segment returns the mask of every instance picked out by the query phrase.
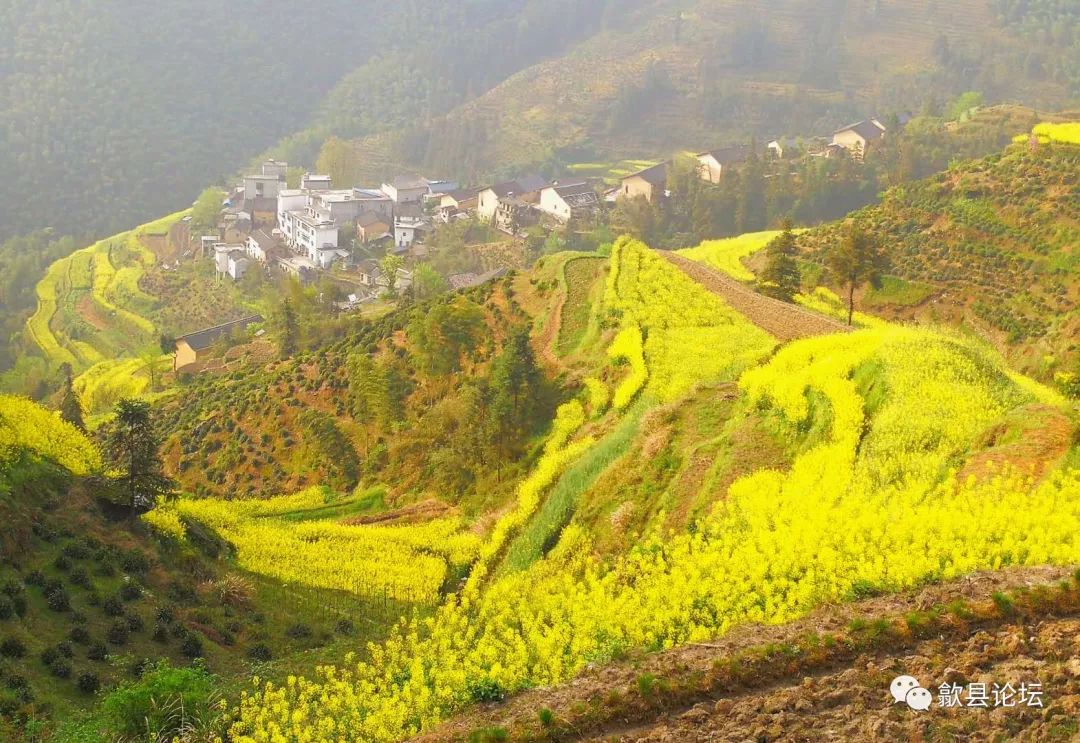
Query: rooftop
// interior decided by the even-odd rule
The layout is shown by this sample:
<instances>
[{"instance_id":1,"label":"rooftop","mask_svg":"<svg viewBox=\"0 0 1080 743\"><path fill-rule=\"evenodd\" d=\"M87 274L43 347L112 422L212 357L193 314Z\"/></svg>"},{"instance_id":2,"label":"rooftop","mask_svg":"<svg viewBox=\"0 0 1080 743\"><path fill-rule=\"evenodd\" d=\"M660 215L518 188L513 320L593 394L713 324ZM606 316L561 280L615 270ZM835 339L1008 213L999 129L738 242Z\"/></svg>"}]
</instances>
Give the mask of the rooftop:
<instances>
[{"instance_id":1,"label":"rooftop","mask_svg":"<svg viewBox=\"0 0 1080 743\"><path fill-rule=\"evenodd\" d=\"M225 335L230 333L237 328L245 329L249 325L263 322L264 318L260 315L256 314L182 336L176 340L186 342L188 346L197 351L208 348Z\"/></svg>"},{"instance_id":2,"label":"rooftop","mask_svg":"<svg viewBox=\"0 0 1080 743\"><path fill-rule=\"evenodd\" d=\"M659 163L659 164L646 168L631 174L622 179L625 180L632 178L639 177L654 185L659 185L666 184L667 180L667 163Z\"/></svg>"}]
</instances>

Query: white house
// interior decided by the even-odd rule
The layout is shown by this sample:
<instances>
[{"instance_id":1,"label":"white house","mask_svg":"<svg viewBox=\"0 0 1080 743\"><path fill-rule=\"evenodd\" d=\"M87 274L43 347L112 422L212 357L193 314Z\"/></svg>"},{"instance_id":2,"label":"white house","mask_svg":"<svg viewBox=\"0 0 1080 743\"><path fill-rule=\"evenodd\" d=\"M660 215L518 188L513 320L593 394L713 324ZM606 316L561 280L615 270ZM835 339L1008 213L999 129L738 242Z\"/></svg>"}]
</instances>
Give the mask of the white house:
<instances>
[{"instance_id":1,"label":"white house","mask_svg":"<svg viewBox=\"0 0 1080 743\"><path fill-rule=\"evenodd\" d=\"M743 145L737 145L704 152L697 155L702 180L718 185L725 170L734 168L745 162L750 153L750 147Z\"/></svg>"},{"instance_id":2,"label":"white house","mask_svg":"<svg viewBox=\"0 0 1080 743\"><path fill-rule=\"evenodd\" d=\"M305 173L301 178L300 189L307 191L328 191L332 189L332 178L328 175Z\"/></svg>"},{"instance_id":3,"label":"white house","mask_svg":"<svg viewBox=\"0 0 1080 743\"><path fill-rule=\"evenodd\" d=\"M421 178L401 177L396 177L391 182L382 184L381 190L396 204L402 204L419 203L429 192L429 186L427 181Z\"/></svg>"},{"instance_id":4,"label":"white house","mask_svg":"<svg viewBox=\"0 0 1080 743\"><path fill-rule=\"evenodd\" d=\"M538 176L529 176L499 183L479 191L477 198L476 212L479 219L486 222L494 222L499 211L500 203L504 201L522 204L535 203L539 200L540 191L548 185L544 179Z\"/></svg>"},{"instance_id":5,"label":"white house","mask_svg":"<svg viewBox=\"0 0 1080 743\"><path fill-rule=\"evenodd\" d=\"M563 184L557 182L541 191L538 209L542 212L565 224L573 219L587 217L595 213L599 207L599 199L594 189L588 184L584 182Z\"/></svg>"},{"instance_id":6,"label":"white house","mask_svg":"<svg viewBox=\"0 0 1080 743\"><path fill-rule=\"evenodd\" d=\"M879 121L875 119L869 119L838 129L833 135L831 145L847 150L854 159L861 160L865 157L866 153L880 142L885 135L885 126Z\"/></svg>"},{"instance_id":7,"label":"white house","mask_svg":"<svg viewBox=\"0 0 1080 743\"><path fill-rule=\"evenodd\" d=\"M246 243L246 252L249 257L260 262L265 262L267 258L273 251L277 244L277 240L270 234L263 230L256 230L248 236Z\"/></svg>"},{"instance_id":8,"label":"white house","mask_svg":"<svg viewBox=\"0 0 1080 743\"><path fill-rule=\"evenodd\" d=\"M231 277L233 281L238 281L245 275L250 265L250 261L244 252L239 250L234 250L228 256L227 274Z\"/></svg>"},{"instance_id":9,"label":"white house","mask_svg":"<svg viewBox=\"0 0 1080 743\"><path fill-rule=\"evenodd\" d=\"M418 217L407 217L403 216L395 219L394 230L395 246L398 252L411 247L417 238L417 233L428 228L426 220Z\"/></svg>"}]
</instances>

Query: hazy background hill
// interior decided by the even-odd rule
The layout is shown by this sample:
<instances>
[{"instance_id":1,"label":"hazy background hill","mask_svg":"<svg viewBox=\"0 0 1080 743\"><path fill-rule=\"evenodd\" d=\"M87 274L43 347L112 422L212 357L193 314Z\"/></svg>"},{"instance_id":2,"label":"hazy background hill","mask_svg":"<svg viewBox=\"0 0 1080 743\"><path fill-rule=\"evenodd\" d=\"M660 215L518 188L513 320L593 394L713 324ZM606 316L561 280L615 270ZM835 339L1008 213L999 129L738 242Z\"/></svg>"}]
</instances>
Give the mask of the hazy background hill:
<instances>
[{"instance_id":1,"label":"hazy background hill","mask_svg":"<svg viewBox=\"0 0 1080 743\"><path fill-rule=\"evenodd\" d=\"M184 3L59 0L47 4L7 0L0 1L0 24L6 39L0 50L0 173L0 238L51 226L63 232L102 236L184 205L205 185L233 171L284 136L315 122L317 138L330 129L356 135L399 124L401 118L442 113L469 93L480 93L520 67L598 29L604 7L597 3L470 0L451 4L427 0L350 2L331 0L304 7L276 0L245 7L199 0ZM355 85L327 96L343 77ZM438 79L427 73L437 68L445 73ZM455 54L463 49L482 57Z\"/></svg>"},{"instance_id":2,"label":"hazy background hill","mask_svg":"<svg viewBox=\"0 0 1080 743\"><path fill-rule=\"evenodd\" d=\"M427 0L351 2L332 0L304 8L274 0L247 9L200 0L179 4L158 0L133 7L119 2L0 0L0 27L6 31L0 64L0 238L53 226L58 232L102 236L183 206L204 185L233 172L265 149L310 166L328 136L356 140L356 176L374 179L400 168L422 168L477 180L528 165L557 166L598 157L656 154L677 147L704 147L734 139L827 132L837 124L887 108L916 108L967 89L983 90L988 101L1012 99L1038 107L1059 107L1078 92L1078 9L1068 0L828 0L629 0L620 2L471 0L450 4Z\"/></svg>"}]
</instances>

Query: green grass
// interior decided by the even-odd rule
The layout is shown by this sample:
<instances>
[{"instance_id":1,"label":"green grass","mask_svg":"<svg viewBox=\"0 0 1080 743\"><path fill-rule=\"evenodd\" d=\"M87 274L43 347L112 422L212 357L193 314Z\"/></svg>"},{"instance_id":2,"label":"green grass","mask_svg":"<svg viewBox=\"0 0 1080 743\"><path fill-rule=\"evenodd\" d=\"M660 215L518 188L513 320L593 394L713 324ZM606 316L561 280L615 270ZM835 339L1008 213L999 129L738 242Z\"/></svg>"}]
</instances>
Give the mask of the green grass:
<instances>
[{"instance_id":1,"label":"green grass","mask_svg":"<svg viewBox=\"0 0 1080 743\"><path fill-rule=\"evenodd\" d=\"M569 522L575 511L579 496L590 488L601 474L628 451L647 407L643 397L629 409L613 430L563 473L537 512L509 547L503 569L509 571L523 570L540 558L553 546L559 533Z\"/></svg>"},{"instance_id":2,"label":"green grass","mask_svg":"<svg viewBox=\"0 0 1080 743\"><path fill-rule=\"evenodd\" d=\"M894 305L907 306L919 305L935 293L936 289L931 285L922 282L905 280L894 276L884 276L882 282L882 286L876 289L872 287L867 291L863 299L863 303L868 306Z\"/></svg>"},{"instance_id":3,"label":"green grass","mask_svg":"<svg viewBox=\"0 0 1080 743\"><path fill-rule=\"evenodd\" d=\"M580 344L588 327L594 307L592 300L592 290L600 276L605 259L596 257L569 258L564 264L561 271L566 295L566 301L562 308L557 345L557 352L563 356L573 352Z\"/></svg>"}]
</instances>

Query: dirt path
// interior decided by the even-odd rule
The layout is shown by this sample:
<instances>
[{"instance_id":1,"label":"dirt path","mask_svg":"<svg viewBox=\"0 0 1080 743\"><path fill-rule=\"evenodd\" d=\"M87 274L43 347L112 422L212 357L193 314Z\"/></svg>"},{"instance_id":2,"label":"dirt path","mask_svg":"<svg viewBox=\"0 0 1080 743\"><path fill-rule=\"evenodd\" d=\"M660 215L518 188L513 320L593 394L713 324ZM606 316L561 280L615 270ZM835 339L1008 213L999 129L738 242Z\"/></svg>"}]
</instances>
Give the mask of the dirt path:
<instances>
[{"instance_id":1,"label":"dirt path","mask_svg":"<svg viewBox=\"0 0 1080 743\"><path fill-rule=\"evenodd\" d=\"M1069 577L1071 570L1056 567L1015 568L981 573L899 594L822 607L802 619L783 625L743 625L712 642L633 656L626 660L590 669L560 687L529 689L502 703L476 706L417 739L425 743L467 740L472 730L499 726L511 732L511 738L613 741L769 740L932 740L903 725L942 719L950 711L935 708L925 718L892 707L887 691L890 680L904 672L937 686L946 681L1043 681L1049 711L1052 691L1058 710L1080 711L1080 639L1069 633L1080 626L1075 610L1043 611L1038 622L1022 614L979 621L973 618L970 626L947 615L942 625L919 637L898 638L885 648L860 650L841 643L823 650L820 662L804 654L746 661L746 654L765 647L791 647L810 633L847 633L853 620L885 618L902 624L911 614L960 600L989 603L994 592L1046 586ZM553 738L546 736L537 718L541 708L551 710L556 720L566 723ZM715 675L742 666L742 682L724 685ZM641 678L651 675L657 688L650 701L642 701ZM959 710L958 713L989 716L1022 710ZM1068 737L1032 736L1032 740L1070 740Z\"/></svg>"},{"instance_id":2,"label":"dirt path","mask_svg":"<svg viewBox=\"0 0 1080 743\"><path fill-rule=\"evenodd\" d=\"M852 329L840 322L797 306L758 294L736 280L714 269L668 251L658 251L659 255L667 259L704 287L722 297L726 302L756 325L782 341L840 332L848 332Z\"/></svg>"}]
</instances>

